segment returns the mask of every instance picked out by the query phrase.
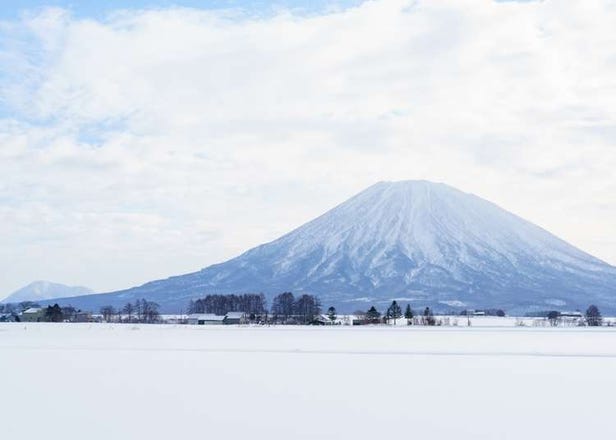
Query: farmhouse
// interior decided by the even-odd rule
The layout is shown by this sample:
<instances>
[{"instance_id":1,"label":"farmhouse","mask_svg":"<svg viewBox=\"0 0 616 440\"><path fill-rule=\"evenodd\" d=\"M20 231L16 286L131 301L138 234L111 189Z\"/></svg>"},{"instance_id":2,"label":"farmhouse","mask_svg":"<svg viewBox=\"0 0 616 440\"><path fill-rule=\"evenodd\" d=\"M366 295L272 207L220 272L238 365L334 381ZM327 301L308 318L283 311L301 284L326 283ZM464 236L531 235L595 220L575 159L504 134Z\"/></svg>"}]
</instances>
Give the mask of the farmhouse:
<instances>
[{"instance_id":1,"label":"farmhouse","mask_svg":"<svg viewBox=\"0 0 616 440\"><path fill-rule=\"evenodd\" d=\"M249 321L245 312L229 312L224 315L218 315L210 313L200 314L192 314L188 315L187 322L188 324L197 325L221 325L244 324Z\"/></svg>"},{"instance_id":2,"label":"farmhouse","mask_svg":"<svg viewBox=\"0 0 616 440\"><path fill-rule=\"evenodd\" d=\"M245 312L228 312L225 317L224 322L224 324L245 324L247 321Z\"/></svg>"},{"instance_id":3,"label":"farmhouse","mask_svg":"<svg viewBox=\"0 0 616 440\"><path fill-rule=\"evenodd\" d=\"M316 316L315 316L311 323L311 325L331 325L334 323L325 315L318 315Z\"/></svg>"},{"instance_id":4,"label":"farmhouse","mask_svg":"<svg viewBox=\"0 0 616 440\"><path fill-rule=\"evenodd\" d=\"M75 312L71 320L71 322L81 323L85 323L94 322L95 320L91 312L76 311L78 312Z\"/></svg>"},{"instance_id":5,"label":"farmhouse","mask_svg":"<svg viewBox=\"0 0 616 440\"><path fill-rule=\"evenodd\" d=\"M224 324L225 315L206 314L192 314L188 316L188 324L199 325L220 325Z\"/></svg>"},{"instance_id":6,"label":"farmhouse","mask_svg":"<svg viewBox=\"0 0 616 440\"><path fill-rule=\"evenodd\" d=\"M25 322L39 322L44 321L45 314L45 310L42 308L36 307L32 307L22 312L20 316L20 321Z\"/></svg>"}]
</instances>

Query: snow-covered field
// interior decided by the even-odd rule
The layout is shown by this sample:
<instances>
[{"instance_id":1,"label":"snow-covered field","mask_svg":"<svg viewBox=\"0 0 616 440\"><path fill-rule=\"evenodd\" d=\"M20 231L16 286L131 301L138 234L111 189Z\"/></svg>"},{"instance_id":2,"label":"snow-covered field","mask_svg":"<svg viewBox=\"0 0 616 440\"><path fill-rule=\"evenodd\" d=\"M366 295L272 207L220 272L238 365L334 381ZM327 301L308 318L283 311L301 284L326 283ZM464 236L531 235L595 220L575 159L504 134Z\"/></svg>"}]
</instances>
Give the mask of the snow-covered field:
<instances>
[{"instance_id":1,"label":"snow-covered field","mask_svg":"<svg viewBox=\"0 0 616 440\"><path fill-rule=\"evenodd\" d=\"M406 438L455 439L578 439L597 434L602 438L613 438L616 432L613 414L616 397L616 328L515 328L472 327L426 328L274 327L270 328L91 324L0 324L0 437L10 439L170 439L209 438L302 439L329 438L343 439Z\"/></svg>"}]
</instances>

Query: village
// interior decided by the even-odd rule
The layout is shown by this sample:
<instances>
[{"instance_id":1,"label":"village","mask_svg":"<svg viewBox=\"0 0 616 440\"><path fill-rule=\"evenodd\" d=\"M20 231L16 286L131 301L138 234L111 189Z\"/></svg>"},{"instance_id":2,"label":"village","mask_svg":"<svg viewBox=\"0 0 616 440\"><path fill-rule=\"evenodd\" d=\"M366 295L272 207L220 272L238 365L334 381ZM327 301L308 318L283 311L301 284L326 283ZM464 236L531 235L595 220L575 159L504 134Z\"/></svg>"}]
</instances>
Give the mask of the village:
<instances>
[{"instance_id":1,"label":"village","mask_svg":"<svg viewBox=\"0 0 616 440\"><path fill-rule=\"evenodd\" d=\"M299 325L322 326L397 326L478 327L577 327L616 326L616 318L601 317L600 312L591 306L585 313L578 311L549 311L527 316L509 316L500 310L465 310L459 313L445 313L435 314L428 307L416 315L408 304L404 313L395 300L382 315L373 305L366 312L358 311L351 314L338 314L333 306L322 314L319 307L302 314L290 309L288 313L276 313L263 311L259 313L238 311L228 311L216 313L202 311L193 313L161 314L156 310L156 304L143 300L137 305L131 305L118 309L108 306L101 309L99 313L79 310L72 307L60 307L56 305L44 307L34 303L24 303L17 305L0 305L0 322L28 323L57 322L69 323L150 324L210 326L295 326Z\"/></svg>"}]
</instances>

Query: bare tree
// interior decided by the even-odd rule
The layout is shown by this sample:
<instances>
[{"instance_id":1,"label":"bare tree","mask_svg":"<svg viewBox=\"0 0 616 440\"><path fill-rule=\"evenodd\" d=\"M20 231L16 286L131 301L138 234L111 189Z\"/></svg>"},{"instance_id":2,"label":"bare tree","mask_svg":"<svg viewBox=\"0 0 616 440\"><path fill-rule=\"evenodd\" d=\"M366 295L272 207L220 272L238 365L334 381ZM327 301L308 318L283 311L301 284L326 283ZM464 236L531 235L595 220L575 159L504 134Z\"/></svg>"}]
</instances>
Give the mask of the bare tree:
<instances>
[{"instance_id":1,"label":"bare tree","mask_svg":"<svg viewBox=\"0 0 616 440\"><path fill-rule=\"evenodd\" d=\"M134 313L135 313L135 308L133 304L129 302L123 307L123 311L126 316L127 314L127 322L132 322Z\"/></svg>"},{"instance_id":2,"label":"bare tree","mask_svg":"<svg viewBox=\"0 0 616 440\"><path fill-rule=\"evenodd\" d=\"M115 313L115 310L113 306L107 305L109 306L105 306L101 307L100 312L106 322L110 322L111 318Z\"/></svg>"},{"instance_id":3,"label":"bare tree","mask_svg":"<svg viewBox=\"0 0 616 440\"><path fill-rule=\"evenodd\" d=\"M273 300L272 305L272 314L275 320L282 318L285 322L293 315L294 311L295 297L291 292L286 292L276 296Z\"/></svg>"},{"instance_id":4,"label":"bare tree","mask_svg":"<svg viewBox=\"0 0 616 440\"><path fill-rule=\"evenodd\" d=\"M294 310L293 314L299 318L303 324L308 324L314 321L314 318L321 313L321 304L317 296L312 295L304 294L296 300L293 308Z\"/></svg>"},{"instance_id":5,"label":"bare tree","mask_svg":"<svg viewBox=\"0 0 616 440\"><path fill-rule=\"evenodd\" d=\"M559 325L561 318L561 313L558 311L552 311L548 312L547 317L549 321L551 326L555 327Z\"/></svg>"}]
</instances>

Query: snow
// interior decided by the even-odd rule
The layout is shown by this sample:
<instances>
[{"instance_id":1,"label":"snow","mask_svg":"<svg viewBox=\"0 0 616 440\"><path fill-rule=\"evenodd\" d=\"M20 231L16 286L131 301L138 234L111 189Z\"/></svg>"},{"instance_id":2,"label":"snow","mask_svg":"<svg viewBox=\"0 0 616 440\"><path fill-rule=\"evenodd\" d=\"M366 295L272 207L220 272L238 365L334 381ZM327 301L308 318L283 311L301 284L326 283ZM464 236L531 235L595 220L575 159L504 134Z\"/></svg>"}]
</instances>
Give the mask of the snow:
<instances>
[{"instance_id":1,"label":"snow","mask_svg":"<svg viewBox=\"0 0 616 440\"><path fill-rule=\"evenodd\" d=\"M4 379L0 392L0 424L3 438L124 439L156 439L228 436L231 428L233 438L312 439L319 437L369 439L386 436L469 439L577 439L595 435L608 438L614 432L612 399L616 392L616 331L612 328L594 328L416 327L271 327L75 324L17 324L0 324L0 373Z\"/></svg>"}]
</instances>

